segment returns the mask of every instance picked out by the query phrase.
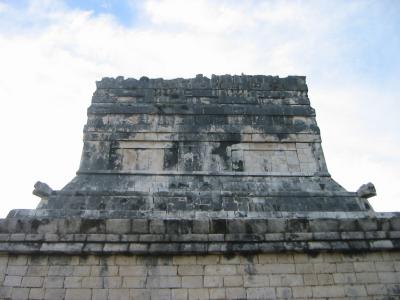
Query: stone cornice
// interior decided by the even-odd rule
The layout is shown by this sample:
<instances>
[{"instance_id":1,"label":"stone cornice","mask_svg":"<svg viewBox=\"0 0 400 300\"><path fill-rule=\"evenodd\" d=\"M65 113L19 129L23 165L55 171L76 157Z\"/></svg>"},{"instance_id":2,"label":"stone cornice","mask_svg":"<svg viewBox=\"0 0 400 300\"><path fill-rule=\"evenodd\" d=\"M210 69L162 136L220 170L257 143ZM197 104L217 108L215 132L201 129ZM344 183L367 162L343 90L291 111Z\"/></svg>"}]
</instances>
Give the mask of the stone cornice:
<instances>
[{"instance_id":1,"label":"stone cornice","mask_svg":"<svg viewBox=\"0 0 400 300\"><path fill-rule=\"evenodd\" d=\"M64 219L26 218L9 218L0 220L0 252L19 253L53 253L76 254L92 253L101 254L122 253L156 255L163 254L216 254L283 252L289 251L300 252L333 251L357 252L361 251L400 250L400 217L395 214L378 214L373 217L345 217L337 218L322 216L318 218L295 217L260 219L243 218L197 219L179 218L103 219L72 218Z\"/></svg>"}]
</instances>

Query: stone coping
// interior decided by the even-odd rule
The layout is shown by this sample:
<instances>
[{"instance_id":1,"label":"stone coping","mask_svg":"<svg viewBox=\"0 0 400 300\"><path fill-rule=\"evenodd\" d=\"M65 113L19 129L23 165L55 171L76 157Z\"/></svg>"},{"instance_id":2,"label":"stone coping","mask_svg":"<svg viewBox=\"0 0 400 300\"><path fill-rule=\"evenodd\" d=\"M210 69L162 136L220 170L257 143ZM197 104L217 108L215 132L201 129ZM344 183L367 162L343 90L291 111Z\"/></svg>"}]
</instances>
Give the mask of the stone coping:
<instances>
[{"instance_id":1,"label":"stone coping","mask_svg":"<svg viewBox=\"0 0 400 300\"><path fill-rule=\"evenodd\" d=\"M168 79L159 78L151 79L147 77L142 77L138 80L134 78L130 78L126 79L122 76L111 78L106 77L101 80L96 82L97 89L199 89L203 90L212 89L232 89L255 90L278 91L307 91L305 76L290 76L283 78L276 76L254 75L212 75L211 79L206 77L199 73L195 78L183 79L184 78Z\"/></svg>"},{"instance_id":2,"label":"stone coping","mask_svg":"<svg viewBox=\"0 0 400 300\"><path fill-rule=\"evenodd\" d=\"M7 218L33 218L44 219L67 218L100 219L127 219L134 218L136 219L145 218L153 220L156 219L187 219L192 220L235 219L239 218L254 219L262 219L266 220L280 218L321 219L339 219L376 218L381 219L400 218L400 212L386 213L377 213L370 211L351 211L345 212L341 211L319 212L311 212L313 211L303 212L269 211L267 212L243 211L200 211L196 210L186 211L165 211L125 210L75 210L71 209L67 210L57 209L14 209L9 212Z\"/></svg>"},{"instance_id":3,"label":"stone coping","mask_svg":"<svg viewBox=\"0 0 400 300\"><path fill-rule=\"evenodd\" d=\"M54 219L38 218L8 218L0 220L0 252L17 253L61 253L68 254L91 253L101 254L122 253L155 255L164 254L216 254L282 252L288 251L301 252L330 251L361 251L394 250L400 249L400 215L390 214L377 214L373 217L311 218L292 217L288 218L251 219L247 218L203 219L151 219L147 218L127 219L101 219L67 218Z\"/></svg>"}]
</instances>

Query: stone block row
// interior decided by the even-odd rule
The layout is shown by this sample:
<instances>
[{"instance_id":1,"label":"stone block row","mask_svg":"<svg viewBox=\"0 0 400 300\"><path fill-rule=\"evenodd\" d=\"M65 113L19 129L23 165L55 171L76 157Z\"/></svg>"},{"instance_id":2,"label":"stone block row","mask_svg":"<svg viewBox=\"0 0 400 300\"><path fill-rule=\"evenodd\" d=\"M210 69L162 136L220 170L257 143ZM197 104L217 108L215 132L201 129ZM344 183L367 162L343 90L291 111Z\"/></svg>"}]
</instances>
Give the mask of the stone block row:
<instances>
[{"instance_id":1,"label":"stone block row","mask_svg":"<svg viewBox=\"0 0 400 300\"><path fill-rule=\"evenodd\" d=\"M333 238L355 239L390 237L396 238L400 236L400 216L391 216L386 218L372 218L368 217L360 218L282 218L254 219L237 217L233 219L225 218L205 219L156 219L138 218L132 219L76 218L62 219L28 218L23 219L15 218L0 219L0 233L76 233L88 234L93 233L100 234L126 234L130 233L137 234L212 234L228 234L232 235L241 234L257 234L276 233L287 234L288 239L292 233L292 238L302 237L301 233L316 233L320 238L329 240L332 234L338 234Z\"/></svg>"},{"instance_id":2,"label":"stone block row","mask_svg":"<svg viewBox=\"0 0 400 300\"><path fill-rule=\"evenodd\" d=\"M317 253L312 255L293 253L276 253L242 256L211 255L199 256L134 256L122 255L100 256L93 255L85 256L45 255L0 255L0 269L4 275L0 279L0 299L165 299L285 299L289 298L302 299L328 299L339 298L376 299L380 297L391 297L395 299L400 296L400 252L371 252L369 253Z\"/></svg>"}]
</instances>

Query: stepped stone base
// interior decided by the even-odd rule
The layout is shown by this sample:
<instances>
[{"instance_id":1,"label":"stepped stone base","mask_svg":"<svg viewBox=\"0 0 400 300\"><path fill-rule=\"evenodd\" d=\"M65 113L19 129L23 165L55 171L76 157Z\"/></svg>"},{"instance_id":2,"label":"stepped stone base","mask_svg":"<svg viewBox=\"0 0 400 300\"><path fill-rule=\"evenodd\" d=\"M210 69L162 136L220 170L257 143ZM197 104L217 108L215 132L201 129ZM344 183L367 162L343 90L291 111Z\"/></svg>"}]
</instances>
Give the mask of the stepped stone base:
<instances>
[{"instance_id":1,"label":"stepped stone base","mask_svg":"<svg viewBox=\"0 0 400 300\"><path fill-rule=\"evenodd\" d=\"M171 256L105 255L0 255L0 299L78 299L82 300L119 299L290 299L398 299L400 295L400 252L378 252L358 253L275 253L246 255L205 255Z\"/></svg>"},{"instance_id":2,"label":"stepped stone base","mask_svg":"<svg viewBox=\"0 0 400 300\"><path fill-rule=\"evenodd\" d=\"M346 214L330 213L311 214L307 213L270 218L175 218L138 218L134 219L74 218L47 219L43 218L9 218L0 220L0 299L218 299L400 299L400 216L396 213L370 214L350 212Z\"/></svg>"}]
</instances>

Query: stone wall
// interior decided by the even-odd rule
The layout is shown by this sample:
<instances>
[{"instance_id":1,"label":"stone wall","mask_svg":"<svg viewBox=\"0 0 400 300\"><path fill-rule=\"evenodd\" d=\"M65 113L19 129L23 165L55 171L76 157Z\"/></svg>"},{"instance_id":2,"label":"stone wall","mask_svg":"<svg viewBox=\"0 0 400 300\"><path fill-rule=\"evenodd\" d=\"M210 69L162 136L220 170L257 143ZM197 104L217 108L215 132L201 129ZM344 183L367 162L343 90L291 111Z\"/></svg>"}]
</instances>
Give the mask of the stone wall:
<instances>
[{"instance_id":1,"label":"stone wall","mask_svg":"<svg viewBox=\"0 0 400 300\"><path fill-rule=\"evenodd\" d=\"M371 182L355 192L347 191L330 177L323 154L319 129L308 98L305 77L299 76L280 77L243 75L238 76L222 75L209 78L199 75L191 79L105 78L98 82L88 112L88 121L84 129L84 141L81 164L76 176L62 189L57 192L44 183L38 182L33 193L42 199L36 210L11 210L6 219L0 219L0 299L300 299L400 299L400 213L374 213L366 199L377 194Z\"/></svg>"},{"instance_id":2,"label":"stone wall","mask_svg":"<svg viewBox=\"0 0 400 300\"><path fill-rule=\"evenodd\" d=\"M262 219L243 218L185 219L92 219L70 218L65 219L11 218L0 220L0 295L0 299L102 299L285 299L292 297L296 299L339 299L360 297L355 299L395 299L400 297L400 217L394 213L376 214L372 217L354 213L328 213L308 214L286 217Z\"/></svg>"},{"instance_id":3,"label":"stone wall","mask_svg":"<svg viewBox=\"0 0 400 300\"><path fill-rule=\"evenodd\" d=\"M356 193L347 191L330 177L325 160L315 112L310 103L305 76L290 76L283 78L260 75L219 76L214 75L210 78L199 75L194 78L159 79L105 78L98 82L88 112L88 118L84 130L81 163L76 177L59 191L48 190L44 193L36 193L43 199L37 209L56 217L68 215L81 216L83 211L92 210L116 217L130 213L131 217L136 217L137 212L150 214L185 212L235 212L241 215L256 212L370 211L370 206L367 200ZM17 211L12 214L23 217L32 212Z\"/></svg>"},{"instance_id":4,"label":"stone wall","mask_svg":"<svg viewBox=\"0 0 400 300\"><path fill-rule=\"evenodd\" d=\"M290 253L273 253L244 256L240 255L168 256L90 255L86 256L42 255L0 255L0 299L27 299L165 299L312 299L343 299L347 298L366 299L398 299L400 295L400 252L390 252L348 253L316 253L312 254Z\"/></svg>"}]
</instances>

